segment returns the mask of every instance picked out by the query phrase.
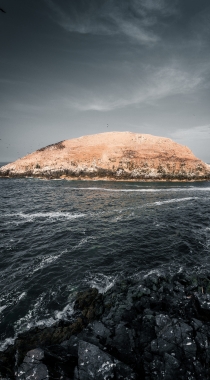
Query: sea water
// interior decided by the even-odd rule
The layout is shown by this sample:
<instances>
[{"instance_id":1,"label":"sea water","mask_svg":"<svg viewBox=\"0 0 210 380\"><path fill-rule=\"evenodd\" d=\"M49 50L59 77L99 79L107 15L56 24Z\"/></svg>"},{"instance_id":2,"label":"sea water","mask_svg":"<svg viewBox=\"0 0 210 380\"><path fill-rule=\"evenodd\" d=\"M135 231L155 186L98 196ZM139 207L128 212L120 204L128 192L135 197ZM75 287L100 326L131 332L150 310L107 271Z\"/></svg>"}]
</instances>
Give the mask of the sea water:
<instances>
[{"instance_id":1,"label":"sea water","mask_svg":"<svg viewBox=\"0 0 210 380\"><path fill-rule=\"evenodd\" d=\"M0 178L0 326L1 350L11 343L17 334L34 326L50 326L60 319L68 319L73 311L73 302L77 291L89 287L95 287L101 292L107 292L119 278L144 275L152 271L205 271L210 269L210 182L180 183L123 182L46 180L32 179L6 179Z\"/></svg>"}]
</instances>

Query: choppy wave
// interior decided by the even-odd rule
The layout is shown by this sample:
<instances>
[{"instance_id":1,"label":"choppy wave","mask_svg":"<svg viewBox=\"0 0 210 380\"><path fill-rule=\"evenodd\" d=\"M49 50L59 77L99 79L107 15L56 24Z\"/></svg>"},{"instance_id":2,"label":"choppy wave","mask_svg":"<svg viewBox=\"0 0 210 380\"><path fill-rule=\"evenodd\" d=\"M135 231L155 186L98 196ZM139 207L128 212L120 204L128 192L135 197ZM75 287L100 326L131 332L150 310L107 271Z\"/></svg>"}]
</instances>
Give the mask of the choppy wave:
<instances>
[{"instance_id":1,"label":"choppy wave","mask_svg":"<svg viewBox=\"0 0 210 380\"><path fill-rule=\"evenodd\" d=\"M0 218L5 218L9 219L5 222L5 224L9 224L20 225L26 223L33 223L34 221L38 221L49 222L53 223L56 221L72 221L79 218L83 218L87 215L83 213L73 214L75 213L63 212L52 212L42 213L44 212L36 213L31 213L27 214L20 212L19 213L9 214L5 213L0 215Z\"/></svg>"},{"instance_id":2,"label":"choppy wave","mask_svg":"<svg viewBox=\"0 0 210 380\"><path fill-rule=\"evenodd\" d=\"M140 206L129 207L118 209L113 210L112 213L114 212L120 215L115 215L112 220L114 221L118 221L123 219L123 215L121 215L125 210L132 210L143 209L147 207L160 206L166 204L174 203L185 202L191 201L199 199L199 197L188 197L184 198L174 198L161 201L152 202L146 203ZM135 216L134 212L132 215ZM99 213L98 214L99 216Z\"/></svg>"},{"instance_id":3,"label":"choppy wave","mask_svg":"<svg viewBox=\"0 0 210 380\"><path fill-rule=\"evenodd\" d=\"M73 313L74 309L73 310L74 302L71 298L68 302L61 310L55 310L52 316L49 316L49 312L47 310L47 302L48 296L47 292L42 293L30 307L27 313L22 317L17 320L14 325L14 337L10 337L0 341L0 351L3 351L13 344L18 335L18 334L36 327L49 327L54 325L60 320L69 320L69 319ZM19 301L26 296L26 292L24 292L20 295L16 297ZM6 308L12 304L10 303L2 307L2 310ZM42 313L44 317L40 318L40 313Z\"/></svg>"},{"instance_id":4,"label":"choppy wave","mask_svg":"<svg viewBox=\"0 0 210 380\"><path fill-rule=\"evenodd\" d=\"M10 292L5 292L1 294L0 301L1 306L0 307L0 313L1 313L6 309L9 307L14 306L12 305L17 305L20 301L26 297L27 292L25 291L17 291L17 292L14 290Z\"/></svg>"},{"instance_id":5,"label":"choppy wave","mask_svg":"<svg viewBox=\"0 0 210 380\"><path fill-rule=\"evenodd\" d=\"M21 212L17 213L5 214L1 214L1 217L18 218L20 218L26 220L27 222L31 222L35 220L36 219L40 219L59 220L64 220L62 219L70 220L84 217L87 216L83 213L79 213L61 212L44 212L32 213L28 214Z\"/></svg>"},{"instance_id":6,"label":"choppy wave","mask_svg":"<svg viewBox=\"0 0 210 380\"><path fill-rule=\"evenodd\" d=\"M42 257L41 256L41 261L37 264L33 265L32 269L30 271L30 276L32 275L39 270L40 270L50 265L58 260L63 255L67 253L71 254L70 253L85 245L88 241L94 239L94 237L85 237L80 240L77 245L74 246L68 250L69 249L66 249L63 251L57 254L53 254L45 255Z\"/></svg>"},{"instance_id":7,"label":"choppy wave","mask_svg":"<svg viewBox=\"0 0 210 380\"><path fill-rule=\"evenodd\" d=\"M198 199L198 197L188 197L184 198L178 198L161 201L159 201L152 203L155 205L161 205L171 203L175 203L187 201Z\"/></svg>"},{"instance_id":8,"label":"choppy wave","mask_svg":"<svg viewBox=\"0 0 210 380\"><path fill-rule=\"evenodd\" d=\"M210 191L210 187L186 186L188 187L172 187L168 188L164 187L160 188L143 188L139 186L139 188L135 189L131 188L127 189L123 188L119 188L115 189L115 188L95 187L72 187L68 186L70 187L65 187L66 190L70 190L78 191L82 190L106 192L123 192L127 193L128 192L132 192L136 193L141 192L145 193L149 192L154 193L167 192L180 192L197 191L208 192Z\"/></svg>"},{"instance_id":9,"label":"choppy wave","mask_svg":"<svg viewBox=\"0 0 210 380\"><path fill-rule=\"evenodd\" d=\"M9 213L1 214L0 217L13 219L8 222L11 223L18 223L18 219L22 219L24 223L25 222L33 222L33 221L38 219L43 220L55 221L64 220L73 220L79 218L89 217L91 216L93 217L97 215L99 216L109 212L110 211L104 212L106 211L100 211L98 212L79 213L61 212L49 212L43 213L45 212L33 213L27 214L22 212L7 214ZM142 207L140 208L153 205L159 205L169 203L183 202L186 201L198 199L198 197L187 197L183 198L174 198L162 201L153 202L147 203L141 206L137 206L137 208ZM123 209L133 209L133 207L127 207ZM120 210L114 210L117 212ZM122 208L121 211L123 210Z\"/></svg>"},{"instance_id":10,"label":"choppy wave","mask_svg":"<svg viewBox=\"0 0 210 380\"><path fill-rule=\"evenodd\" d=\"M12 343L15 334L36 326L49 326L61 319L71 318L75 293L85 287L96 287L102 294L114 287L120 277L141 276L150 271L155 271L164 266L169 271L185 268L210 268L210 229L209 184L169 184L99 183L64 182L66 181L52 182L35 180L31 181L11 179L10 181L0 181L0 291L0 334L2 341L1 349Z\"/></svg>"},{"instance_id":11,"label":"choppy wave","mask_svg":"<svg viewBox=\"0 0 210 380\"><path fill-rule=\"evenodd\" d=\"M44 255L41 259L41 261L37 264L32 266L32 269L30 271L30 276L31 276L36 272L50 265L59 259L63 254L67 252L67 250L65 250L60 253L56 255L51 254L49 255Z\"/></svg>"}]
</instances>

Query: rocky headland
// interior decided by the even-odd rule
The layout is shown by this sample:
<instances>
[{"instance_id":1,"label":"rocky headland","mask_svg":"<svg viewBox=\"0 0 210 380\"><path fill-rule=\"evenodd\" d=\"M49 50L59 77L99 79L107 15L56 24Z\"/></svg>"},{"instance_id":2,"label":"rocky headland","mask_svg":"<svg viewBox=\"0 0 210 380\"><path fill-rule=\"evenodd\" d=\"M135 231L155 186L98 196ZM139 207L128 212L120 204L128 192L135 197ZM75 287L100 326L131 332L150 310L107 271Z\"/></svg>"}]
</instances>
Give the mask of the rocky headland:
<instances>
[{"instance_id":1,"label":"rocky headland","mask_svg":"<svg viewBox=\"0 0 210 380\"><path fill-rule=\"evenodd\" d=\"M206 273L188 274L184 271L172 274L157 271L153 271L143 276L130 279L121 279L110 289L104 294L99 293L97 289L91 288L77 294L74 303L74 314L67 320L61 321L50 327L38 327L19 335L16 339L14 344L5 351L0 353L0 372L1 378L10 379L34 379L38 380L51 379L86 380L161 380L206 380L210 378L210 275Z\"/></svg>"},{"instance_id":2,"label":"rocky headland","mask_svg":"<svg viewBox=\"0 0 210 380\"><path fill-rule=\"evenodd\" d=\"M0 169L0 177L33 177L49 179L60 179L110 180L157 181L164 180L168 181L193 180L206 180L210 179L210 166L206 164L194 156L190 149L175 142L168 138L159 137L145 134L140 134L128 132L109 132L94 135L90 135L78 138L63 141L47 146L36 151L1 168Z\"/></svg>"}]
</instances>

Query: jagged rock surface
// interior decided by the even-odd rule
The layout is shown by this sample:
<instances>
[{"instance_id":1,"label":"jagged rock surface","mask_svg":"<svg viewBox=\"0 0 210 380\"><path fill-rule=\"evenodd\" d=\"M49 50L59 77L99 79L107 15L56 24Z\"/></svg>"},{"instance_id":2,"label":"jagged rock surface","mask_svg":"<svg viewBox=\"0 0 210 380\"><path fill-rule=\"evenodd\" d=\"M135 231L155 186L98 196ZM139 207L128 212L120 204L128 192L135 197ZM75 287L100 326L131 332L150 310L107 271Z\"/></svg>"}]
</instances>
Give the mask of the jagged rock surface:
<instances>
[{"instance_id":1,"label":"jagged rock surface","mask_svg":"<svg viewBox=\"0 0 210 380\"><path fill-rule=\"evenodd\" d=\"M28 176L46 178L87 179L128 180L203 180L210 179L210 166L206 164L194 156L190 149L174 142L170 139L144 134L140 134L128 132L109 132L62 141L45 147L1 168L0 173L0 177L26 177Z\"/></svg>"},{"instance_id":2,"label":"jagged rock surface","mask_svg":"<svg viewBox=\"0 0 210 380\"><path fill-rule=\"evenodd\" d=\"M142 380L208 380L210 376L210 310L209 306L210 294L210 273L188 275L182 271L171 275L161 272L147 274L142 279L122 279L104 294L99 294L96 289L90 289L77 295L74 308L74 314L69 321L61 321L54 326L44 328L36 328L19 335L14 344L5 351L0 353L0 377L10 379L25 379L34 378L38 380L63 378L73 380L129 379Z\"/></svg>"},{"instance_id":3,"label":"jagged rock surface","mask_svg":"<svg viewBox=\"0 0 210 380\"><path fill-rule=\"evenodd\" d=\"M40 349L35 349L30 351L29 351L25 357L23 362L21 366L18 369L17 376L15 377L19 380L33 379L40 380L45 380L49 379L49 374L46 365L41 362L44 358L44 351Z\"/></svg>"}]
</instances>

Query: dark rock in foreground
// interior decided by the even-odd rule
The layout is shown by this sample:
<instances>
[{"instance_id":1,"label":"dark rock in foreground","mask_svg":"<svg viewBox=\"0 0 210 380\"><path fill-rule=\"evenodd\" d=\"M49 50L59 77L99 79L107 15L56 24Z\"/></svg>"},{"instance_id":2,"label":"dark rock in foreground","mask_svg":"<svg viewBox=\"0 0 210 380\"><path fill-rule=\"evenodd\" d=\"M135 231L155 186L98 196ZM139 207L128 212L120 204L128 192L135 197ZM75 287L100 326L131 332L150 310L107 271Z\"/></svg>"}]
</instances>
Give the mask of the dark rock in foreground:
<instances>
[{"instance_id":1,"label":"dark rock in foreground","mask_svg":"<svg viewBox=\"0 0 210 380\"><path fill-rule=\"evenodd\" d=\"M61 321L56 325L49 328L37 328L20 335L16 340L14 346L10 346L5 352L0 353L0 373L3 378L12 379L33 379L42 380L46 379L99 380L123 379L128 380L157 380L161 379L168 380L172 379L183 380L206 380L210 378L210 274L189 276L183 273L178 273L173 276L153 272L140 279L120 281L104 295L98 293L97 289L90 289L85 292L78 293L74 308L75 312L70 321Z\"/></svg>"}]
</instances>

